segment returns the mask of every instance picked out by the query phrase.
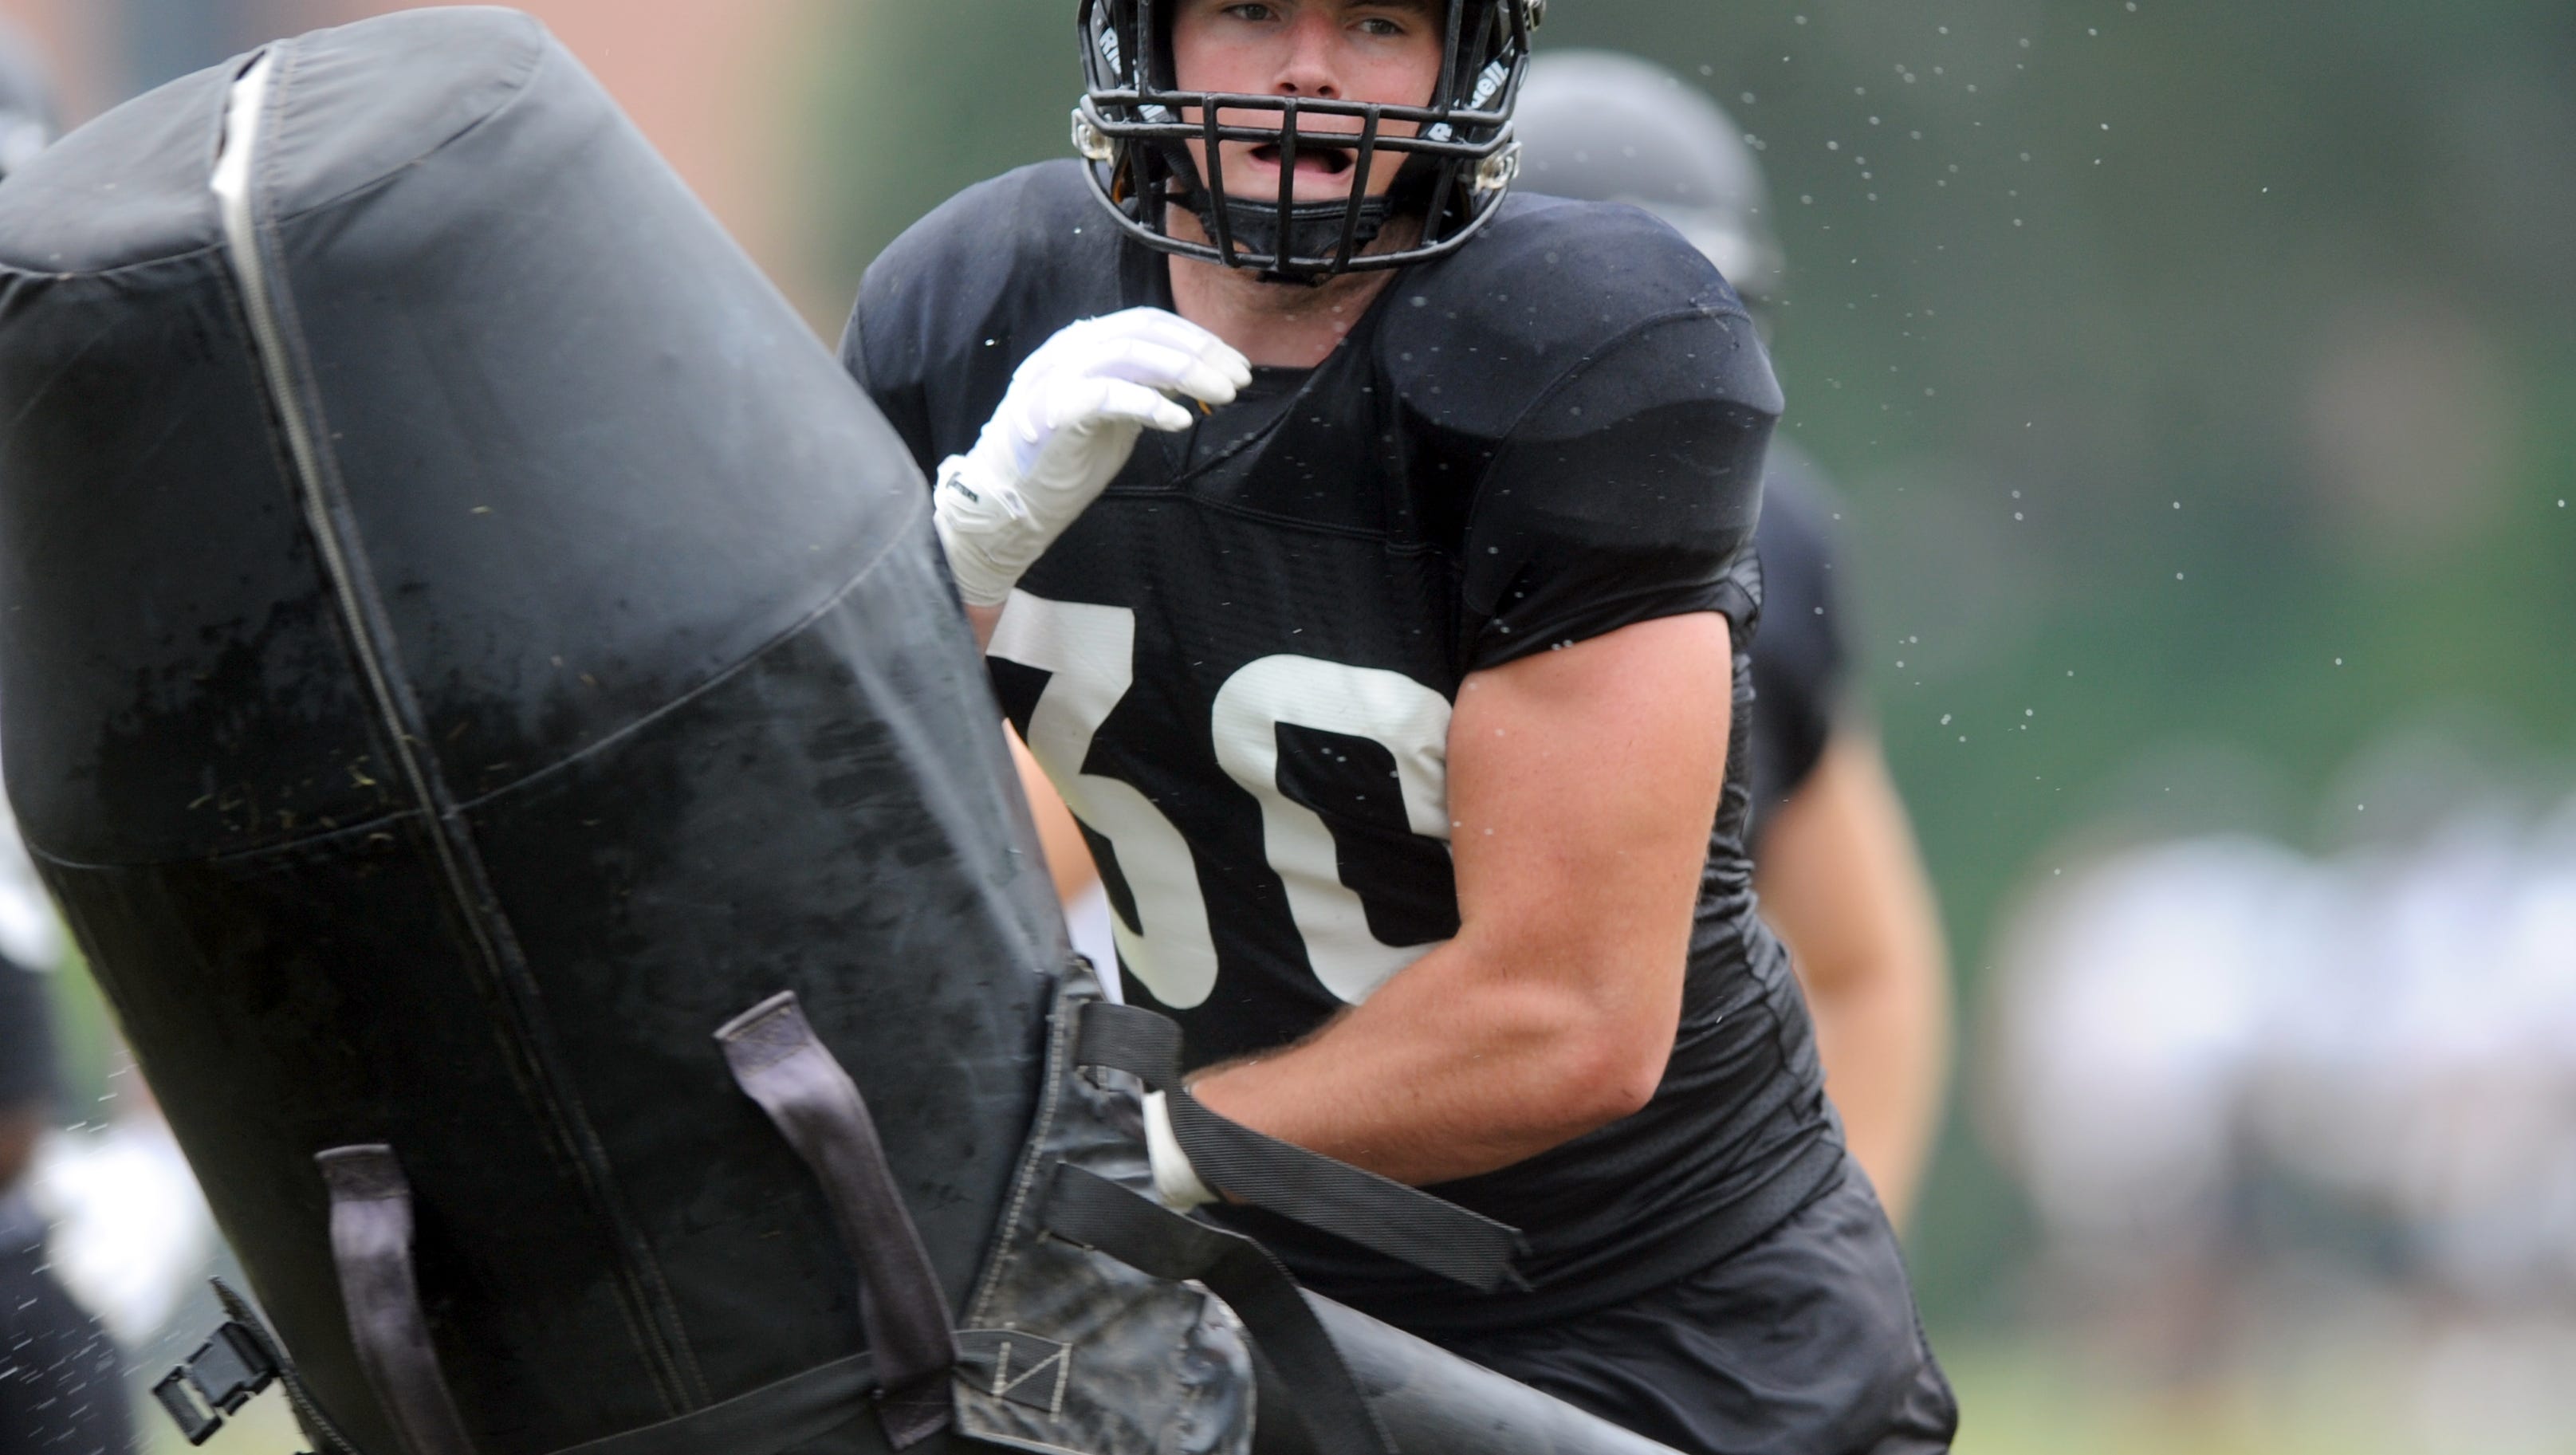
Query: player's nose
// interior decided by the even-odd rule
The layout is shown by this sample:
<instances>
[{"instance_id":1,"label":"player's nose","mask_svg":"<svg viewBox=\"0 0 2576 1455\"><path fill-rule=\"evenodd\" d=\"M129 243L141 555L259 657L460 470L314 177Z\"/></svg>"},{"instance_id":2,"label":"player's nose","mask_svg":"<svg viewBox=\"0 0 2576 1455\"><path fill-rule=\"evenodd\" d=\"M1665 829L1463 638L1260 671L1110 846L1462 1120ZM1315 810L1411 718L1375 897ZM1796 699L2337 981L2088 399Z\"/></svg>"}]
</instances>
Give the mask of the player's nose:
<instances>
[{"instance_id":1,"label":"player's nose","mask_svg":"<svg viewBox=\"0 0 2576 1455\"><path fill-rule=\"evenodd\" d=\"M1300 6L1287 26L1279 73L1273 85L1277 94L1307 98L1338 99L1342 92L1333 48L1340 38L1340 28L1328 5Z\"/></svg>"}]
</instances>

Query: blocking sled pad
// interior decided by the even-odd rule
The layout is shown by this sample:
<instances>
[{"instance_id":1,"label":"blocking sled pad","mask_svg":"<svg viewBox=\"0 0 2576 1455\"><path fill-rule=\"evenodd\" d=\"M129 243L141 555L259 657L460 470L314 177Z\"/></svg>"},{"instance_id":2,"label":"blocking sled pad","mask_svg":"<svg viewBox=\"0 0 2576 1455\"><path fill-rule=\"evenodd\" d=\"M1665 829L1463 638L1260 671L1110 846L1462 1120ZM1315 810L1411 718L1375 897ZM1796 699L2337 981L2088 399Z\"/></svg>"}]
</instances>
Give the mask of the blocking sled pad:
<instances>
[{"instance_id":1,"label":"blocking sled pad","mask_svg":"<svg viewBox=\"0 0 2576 1455\"><path fill-rule=\"evenodd\" d=\"M922 481L864 397L580 67L529 18L505 10L432 8L290 40L158 89L70 135L0 188L0 728L19 822L248 1274L256 1299L156 1392L197 1439L275 1379L323 1455L771 1455L792 1450L1650 1452L1660 1447L1294 1288L1262 1249L1152 1203L1136 1098L1172 1073L1169 1025L1107 1003L1068 948L972 643L941 574ZM1484 1287L1510 1276L1511 1230L1215 1119L1174 1089L1184 1144L1233 1192Z\"/></svg>"}]
</instances>

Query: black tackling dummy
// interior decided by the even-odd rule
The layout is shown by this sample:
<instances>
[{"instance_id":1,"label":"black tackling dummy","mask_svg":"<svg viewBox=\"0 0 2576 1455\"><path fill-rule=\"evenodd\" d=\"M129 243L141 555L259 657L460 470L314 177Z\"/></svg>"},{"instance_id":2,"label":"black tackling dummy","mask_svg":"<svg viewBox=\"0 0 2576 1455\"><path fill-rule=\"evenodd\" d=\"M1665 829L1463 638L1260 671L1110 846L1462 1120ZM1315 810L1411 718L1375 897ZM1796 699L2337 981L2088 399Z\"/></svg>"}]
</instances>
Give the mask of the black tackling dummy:
<instances>
[{"instance_id":1,"label":"black tackling dummy","mask_svg":"<svg viewBox=\"0 0 2576 1455\"><path fill-rule=\"evenodd\" d=\"M1177 1036L1155 1016L1106 1005L1068 950L971 641L942 577L924 490L901 442L570 56L522 14L459 8L415 11L282 43L159 89L72 135L0 191L1 645L10 790L28 839L252 1281L230 1325L155 1391L195 1440L275 1382L323 1455L637 1455L977 1449L1635 1452L1649 1444L1298 1291L1257 1247L1151 1203L1136 1084L1169 1081ZM1511 1230L1198 1115L1180 1133L1256 1200L1347 1229L1488 1287L1511 1275Z\"/></svg>"}]
</instances>

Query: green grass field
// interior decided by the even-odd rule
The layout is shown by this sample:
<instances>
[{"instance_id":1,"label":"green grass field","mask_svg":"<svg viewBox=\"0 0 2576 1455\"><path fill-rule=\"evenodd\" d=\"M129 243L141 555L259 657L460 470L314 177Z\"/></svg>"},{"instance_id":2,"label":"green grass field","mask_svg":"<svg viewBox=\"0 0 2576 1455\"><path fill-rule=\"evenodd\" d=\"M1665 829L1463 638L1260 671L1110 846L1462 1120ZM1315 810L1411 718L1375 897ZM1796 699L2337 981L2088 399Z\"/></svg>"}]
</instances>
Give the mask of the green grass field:
<instances>
[{"instance_id":1,"label":"green grass field","mask_svg":"<svg viewBox=\"0 0 2576 1455\"><path fill-rule=\"evenodd\" d=\"M1962 1402L1963 1425L1956 1449L1963 1455L2304 1455L2399 1455L2417 1450L2385 1421L2362 1413L2369 1402L2348 1398L2349 1388L2258 1385L2250 1380L2181 1392L2121 1388L2051 1355L2035 1342L1954 1342L1942 1355Z\"/></svg>"}]
</instances>

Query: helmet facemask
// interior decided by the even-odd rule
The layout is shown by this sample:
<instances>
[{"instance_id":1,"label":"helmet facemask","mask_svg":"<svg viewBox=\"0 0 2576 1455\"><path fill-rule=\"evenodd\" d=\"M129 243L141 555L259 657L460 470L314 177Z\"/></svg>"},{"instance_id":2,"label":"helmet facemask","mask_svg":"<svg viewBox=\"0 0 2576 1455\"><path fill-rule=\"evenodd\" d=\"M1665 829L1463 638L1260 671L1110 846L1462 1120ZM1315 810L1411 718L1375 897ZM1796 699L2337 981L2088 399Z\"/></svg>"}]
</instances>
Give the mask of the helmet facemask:
<instances>
[{"instance_id":1,"label":"helmet facemask","mask_svg":"<svg viewBox=\"0 0 2576 1455\"><path fill-rule=\"evenodd\" d=\"M1095 195L1125 232L1157 250L1253 271L1268 279L1318 283L1344 272L1401 267L1452 251L1491 219L1517 170L1510 115L1545 0L1449 0L1441 75L1429 106L1407 106L1309 97L1179 90L1173 79L1169 38L1173 0L1082 0L1079 25L1088 87L1073 117L1073 143L1086 160ZM1222 145L1230 141L1278 146L1282 178L1276 199L1230 193L1225 183ZM1299 202L1294 193L1298 152L1331 147L1352 156L1350 191L1342 198ZM1396 217L1418 217L1421 233L1407 247L1364 252ZM1366 187L1378 157L1388 152L1404 157L1392 186L1373 196ZM1174 236L1166 209L1176 202L1198 215L1206 240ZM1310 121L1320 115L1357 121L1357 130L1320 129ZM1245 111L1277 114L1276 127L1241 124ZM1187 148L1200 141L1212 175L1202 178Z\"/></svg>"}]
</instances>

